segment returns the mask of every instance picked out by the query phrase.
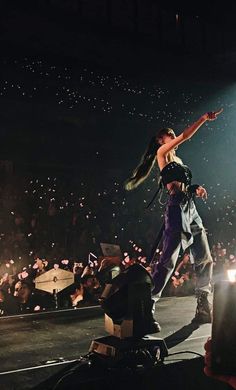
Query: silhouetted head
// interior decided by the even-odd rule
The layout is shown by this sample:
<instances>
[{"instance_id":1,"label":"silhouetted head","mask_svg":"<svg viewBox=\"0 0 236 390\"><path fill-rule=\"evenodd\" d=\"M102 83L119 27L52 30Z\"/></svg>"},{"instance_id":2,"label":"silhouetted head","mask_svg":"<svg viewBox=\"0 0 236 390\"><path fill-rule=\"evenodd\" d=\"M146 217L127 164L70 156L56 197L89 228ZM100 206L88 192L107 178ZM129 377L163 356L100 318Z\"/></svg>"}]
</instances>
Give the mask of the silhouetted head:
<instances>
[{"instance_id":1,"label":"silhouetted head","mask_svg":"<svg viewBox=\"0 0 236 390\"><path fill-rule=\"evenodd\" d=\"M153 167L156 160L157 151L161 145L165 144L165 143L169 142L176 137L174 131L170 128L162 128L156 135L152 137L147 148L140 161L140 162L133 172L132 176L125 182L124 186L126 190L131 190L137 187L147 178L151 171Z\"/></svg>"}]
</instances>

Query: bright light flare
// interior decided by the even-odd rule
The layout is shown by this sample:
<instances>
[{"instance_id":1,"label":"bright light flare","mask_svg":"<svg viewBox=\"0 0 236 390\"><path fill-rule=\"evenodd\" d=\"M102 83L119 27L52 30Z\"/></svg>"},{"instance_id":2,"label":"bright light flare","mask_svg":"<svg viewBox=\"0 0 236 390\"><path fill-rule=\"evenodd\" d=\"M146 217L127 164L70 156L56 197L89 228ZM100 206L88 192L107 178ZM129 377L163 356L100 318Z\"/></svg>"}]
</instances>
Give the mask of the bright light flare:
<instances>
[{"instance_id":1,"label":"bright light flare","mask_svg":"<svg viewBox=\"0 0 236 390\"><path fill-rule=\"evenodd\" d=\"M233 283L234 282L236 282L236 269L231 269L227 271L229 281Z\"/></svg>"}]
</instances>

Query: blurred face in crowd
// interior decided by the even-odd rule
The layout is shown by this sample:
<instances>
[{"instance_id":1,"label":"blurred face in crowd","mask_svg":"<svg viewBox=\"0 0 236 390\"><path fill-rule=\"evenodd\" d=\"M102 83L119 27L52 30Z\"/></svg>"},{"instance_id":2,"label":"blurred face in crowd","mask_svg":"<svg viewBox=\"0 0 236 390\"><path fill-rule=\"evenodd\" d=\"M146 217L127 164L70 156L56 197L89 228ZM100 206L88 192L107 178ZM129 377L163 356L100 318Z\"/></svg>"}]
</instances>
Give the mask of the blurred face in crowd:
<instances>
[{"instance_id":1,"label":"blurred face in crowd","mask_svg":"<svg viewBox=\"0 0 236 390\"><path fill-rule=\"evenodd\" d=\"M83 283L84 287L85 287L89 289L93 289L95 287L96 283L96 279L92 277L90 278L88 278L84 284Z\"/></svg>"},{"instance_id":2,"label":"blurred face in crowd","mask_svg":"<svg viewBox=\"0 0 236 390\"><path fill-rule=\"evenodd\" d=\"M19 301L24 303L25 302L28 300L31 294L31 290L29 286L25 283L19 282L17 282L15 286L14 296L18 297Z\"/></svg>"},{"instance_id":3,"label":"blurred face in crowd","mask_svg":"<svg viewBox=\"0 0 236 390\"><path fill-rule=\"evenodd\" d=\"M79 274L82 274L83 270L83 264L81 263L74 262L73 271L73 273L81 275Z\"/></svg>"},{"instance_id":4,"label":"blurred face in crowd","mask_svg":"<svg viewBox=\"0 0 236 390\"><path fill-rule=\"evenodd\" d=\"M44 264L42 259L38 258L36 258L35 263L38 267L39 270L42 270L44 268Z\"/></svg>"},{"instance_id":5,"label":"blurred face in crowd","mask_svg":"<svg viewBox=\"0 0 236 390\"><path fill-rule=\"evenodd\" d=\"M19 294L19 292L21 288L21 282L17 282L15 285L14 294L14 296L18 296Z\"/></svg>"},{"instance_id":6,"label":"blurred face in crowd","mask_svg":"<svg viewBox=\"0 0 236 390\"><path fill-rule=\"evenodd\" d=\"M8 273L4 273L4 275L2 277L1 281L4 282L9 282L9 274Z\"/></svg>"}]
</instances>

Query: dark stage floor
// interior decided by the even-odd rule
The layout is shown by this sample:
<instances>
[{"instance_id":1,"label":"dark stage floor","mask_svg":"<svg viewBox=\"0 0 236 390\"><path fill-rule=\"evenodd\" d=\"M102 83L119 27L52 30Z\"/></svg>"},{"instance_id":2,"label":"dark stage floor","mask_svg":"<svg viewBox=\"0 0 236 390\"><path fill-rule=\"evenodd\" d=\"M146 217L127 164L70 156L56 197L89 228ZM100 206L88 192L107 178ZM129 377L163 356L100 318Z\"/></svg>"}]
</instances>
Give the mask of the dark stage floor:
<instances>
[{"instance_id":1,"label":"dark stage floor","mask_svg":"<svg viewBox=\"0 0 236 390\"><path fill-rule=\"evenodd\" d=\"M106 335L102 313L100 308L69 310L55 313L14 318L0 318L1 329L0 338L1 347L0 352L0 390L15 390L32 389L40 384L39 389L44 390L54 387L48 384L47 380L60 372L70 365L69 361L73 361L86 354L93 339ZM176 352L187 351L194 352L166 357L163 366L149 373L148 378L143 374L132 375L132 383L137 387L136 381L145 389L166 389L170 388L181 389L227 389L227 385L206 377L203 373L203 359L194 353L204 354L204 344L211 332L211 324L205 324L197 328L190 323L194 315L196 303L195 297L161 298L157 305L156 316L162 327L162 331L155 336L165 339L170 354ZM116 380L116 388L130 388L129 382L131 379L127 377L124 384L119 376L120 386ZM114 384L110 383L106 388L114 388ZM81 386L75 387L70 386L65 388L81 388ZM89 388L84 383L83 388Z\"/></svg>"}]
</instances>

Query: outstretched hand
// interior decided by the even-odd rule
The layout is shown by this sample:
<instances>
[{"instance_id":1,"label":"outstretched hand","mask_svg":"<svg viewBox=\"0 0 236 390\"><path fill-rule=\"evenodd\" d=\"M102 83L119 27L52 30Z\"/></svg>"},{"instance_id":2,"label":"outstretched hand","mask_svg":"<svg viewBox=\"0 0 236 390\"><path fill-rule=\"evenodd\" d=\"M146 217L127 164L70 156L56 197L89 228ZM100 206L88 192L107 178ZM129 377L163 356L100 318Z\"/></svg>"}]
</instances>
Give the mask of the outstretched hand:
<instances>
[{"instance_id":1,"label":"outstretched hand","mask_svg":"<svg viewBox=\"0 0 236 390\"><path fill-rule=\"evenodd\" d=\"M223 112L223 108L222 108L217 111L208 112L204 115L206 119L206 120L211 121L215 120L216 118L217 120L218 115L222 113Z\"/></svg>"},{"instance_id":2,"label":"outstretched hand","mask_svg":"<svg viewBox=\"0 0 236 390\"><path fill-rule=\"evenodd\" d=\"M203 199L207 199L207 194L208 196L206 189L204 187L200 186L196 189L196 195L197 197L201 197Z\"/></svg>"}]
</instances>

